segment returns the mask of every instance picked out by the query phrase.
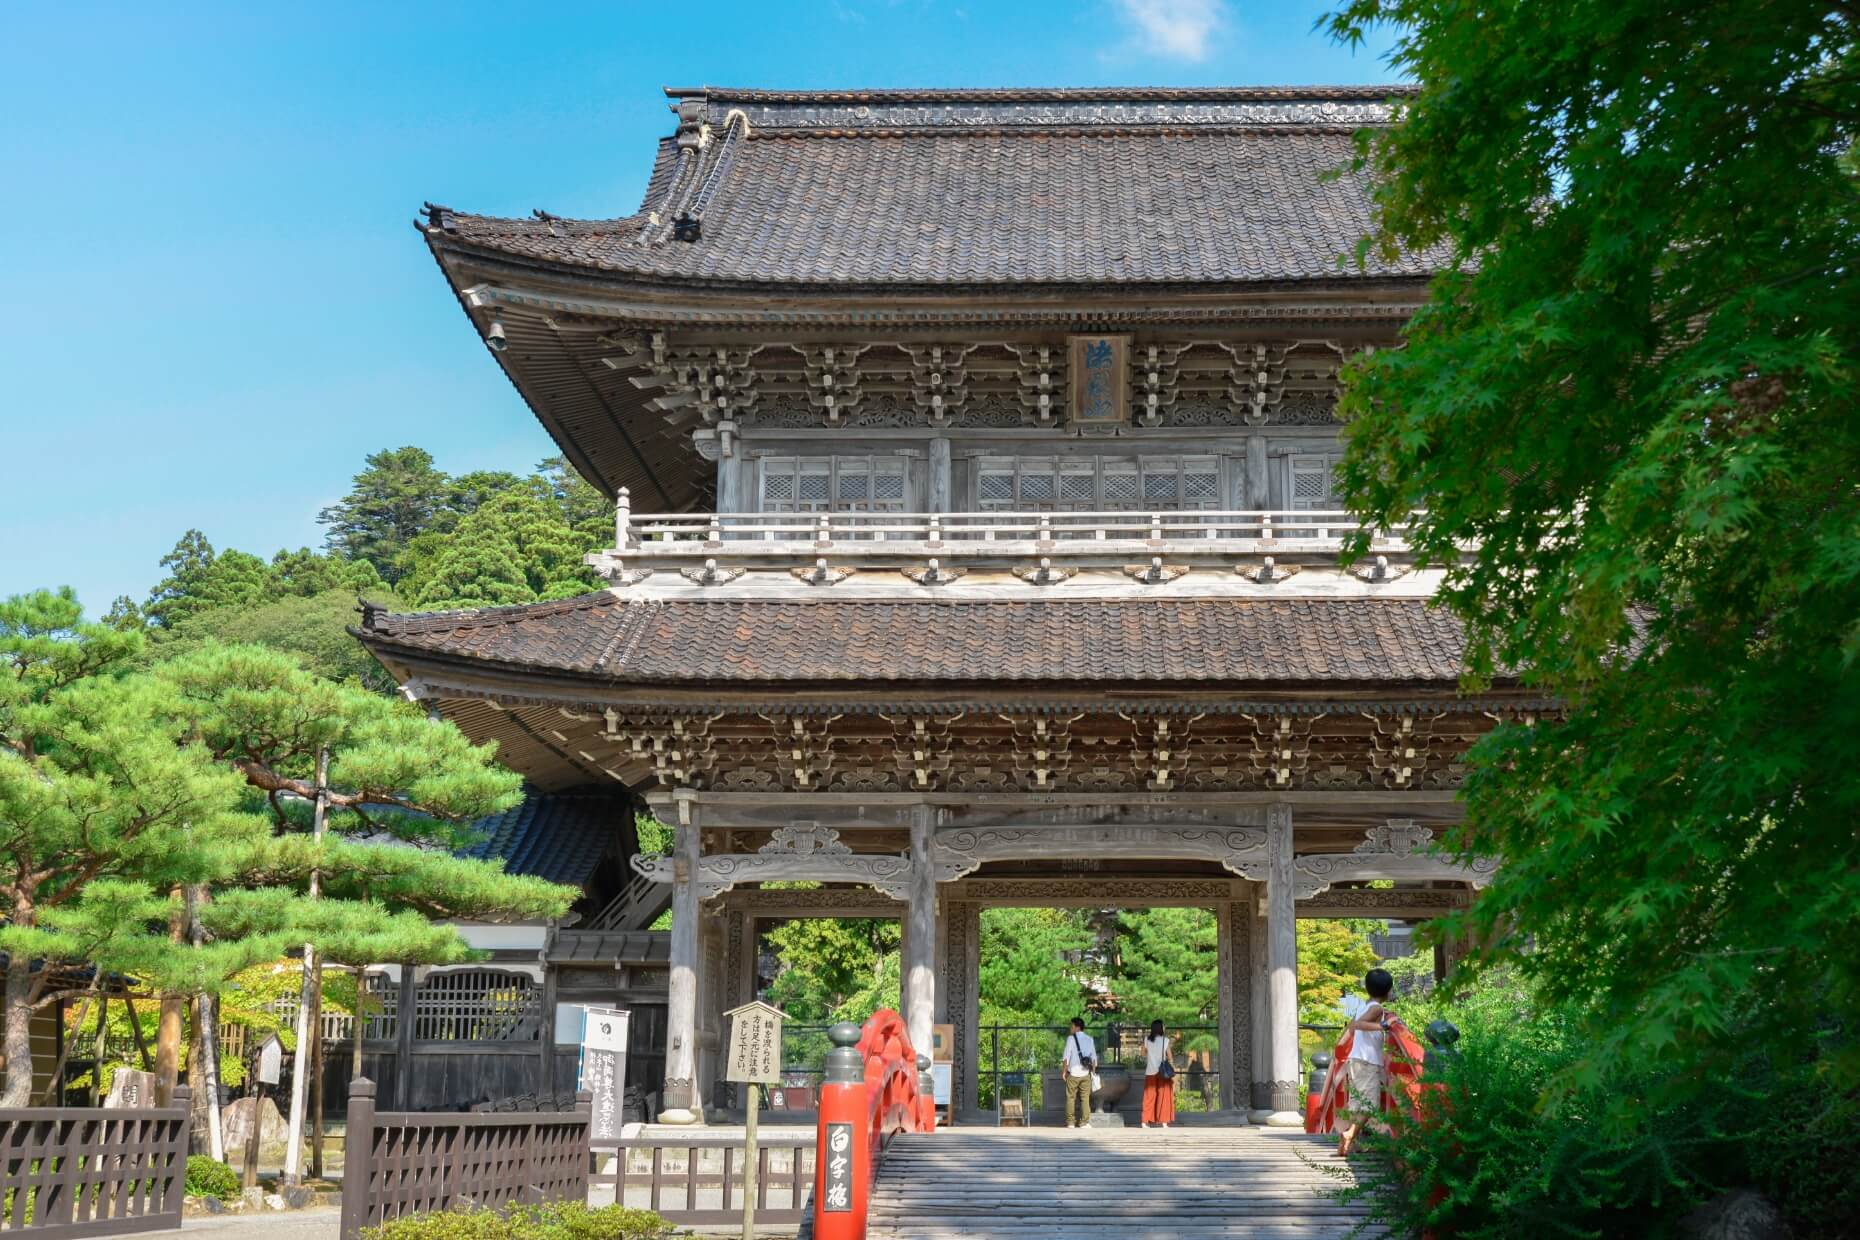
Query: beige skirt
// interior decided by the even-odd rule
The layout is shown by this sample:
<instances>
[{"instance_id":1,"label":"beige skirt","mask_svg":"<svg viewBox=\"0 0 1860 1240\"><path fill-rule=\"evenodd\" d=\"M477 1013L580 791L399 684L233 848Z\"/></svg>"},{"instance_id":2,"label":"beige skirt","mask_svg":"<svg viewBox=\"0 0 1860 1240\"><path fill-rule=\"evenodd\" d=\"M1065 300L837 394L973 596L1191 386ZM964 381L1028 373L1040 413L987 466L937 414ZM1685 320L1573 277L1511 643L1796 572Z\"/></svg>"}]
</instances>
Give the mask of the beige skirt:
<instances>
[{"instance_id":1,"label":"beige skirt","mask_svg":"<svg viewBox=\"0 0 1860 1240\"><path fill-rule=\"evenodd\" d=\"M1383 1066L1362 1060L1350 1059L1345 1061L1347 1095L1339 1108L1353 1116L1372 1116L1380 1112L1383 1074Z\"/></svg>"}]
</instances>

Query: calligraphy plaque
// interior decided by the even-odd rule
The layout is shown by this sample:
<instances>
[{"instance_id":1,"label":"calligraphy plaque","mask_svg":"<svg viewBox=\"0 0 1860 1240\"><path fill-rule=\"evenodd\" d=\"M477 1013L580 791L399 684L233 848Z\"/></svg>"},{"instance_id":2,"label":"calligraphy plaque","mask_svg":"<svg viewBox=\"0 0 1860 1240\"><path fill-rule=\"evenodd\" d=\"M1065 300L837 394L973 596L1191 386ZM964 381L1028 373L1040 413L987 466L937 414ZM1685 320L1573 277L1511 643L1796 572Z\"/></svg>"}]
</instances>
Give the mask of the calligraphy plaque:
<instances>
[{"instance_id":1,"label":"calligraphy plaque","mask_svg":"<svg viewBox=\"0 0 1860 1240\"><path fill-rule=\"evenodd\" d=\"M1127 423L1129 414L1129 370L1128 357L1130 337L1126 335L1088 335L1069 337L1070 416L1075 426L1120 426Z\"/></svg>"},{"instance_id":2,"label":"calligraphy plaque","mask_svg":"<svg viewBox=\"0 0 1860 1240\"><path fill-rule=\"evenodd\" d=\"M850 1213L852 1209L852 1123L827 1123L826 1127L827 1147L825 1158L823 1197L821 1208L823 1213Z\"/></svg>"},{"instance_id":3,"label":"calligraphy plaque","mask_svg":"<svg viewBox=\"0 0 1860 1240\"><path fill-rule=\"evenodd\" d=\"M583 1015L578 1087L591 1093L589 1139L594 1142L615 1141L621 1137L624 1123L624 1101L627 1053L630 1027L630 1011L588 1006Z\"/></svg>"},{"instance_id":4,"label":"calligraphy plaque","mask_svg":"<svg viewBox=\"0 0 1860 1240\"><path fill-rule=\"evenodd\" d=\"M783 1013L771 1005L756 1001L725 1013L732 1019L724 1079L731 1082L777 1084L780 1079Z\"/></svg>"}]
</instances>

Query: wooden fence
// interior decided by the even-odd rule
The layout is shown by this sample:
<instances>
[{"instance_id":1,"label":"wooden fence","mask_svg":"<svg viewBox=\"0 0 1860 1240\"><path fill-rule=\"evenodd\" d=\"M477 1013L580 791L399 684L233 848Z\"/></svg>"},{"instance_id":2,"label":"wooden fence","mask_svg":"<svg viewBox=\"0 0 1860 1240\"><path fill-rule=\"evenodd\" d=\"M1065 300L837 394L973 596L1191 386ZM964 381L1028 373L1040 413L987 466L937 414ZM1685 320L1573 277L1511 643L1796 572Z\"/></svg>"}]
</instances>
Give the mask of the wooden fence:
<instances>
[{"instance_id":1,"label":"wooden fence","mask_svg":"<svg viewBox=\"0 0 1860 1240\"><path fill-rule=\"evenodd\" d=\"M589 1177L595 1204L606 1204L606 1190L611 1188L614 1203L653 1210L675 1226L701 1226L736 1223L742 1221L742 1163L744 1143L741 1137L653 1137L602 1143L596 1153L614 1152L613 1169ZM806 1216L806 1205L813 1185L816 1133L811 1129L786 1134L765 1132L758 1138L755 1223L797 1226Z\"/></svg>"},{"instance_id":2,"label":"wooden fence","mask_svg":"<svg viewBox=\"0 0 1860 1240\"><path fill-rule=\"evenodd\" d=\"M406 1215L474 1206L496 1207L561 1200L586 1200L589 1180L589 1095L581 1094L573 1113L496 1113L376 1112L374 1082L361 1077L353 1082L348 1105L340 1236L352 1240L361 1230Z\"/></svg>"},{"instance_id":3,"label":"wooden fence","mask_svg":"<svg viewBox=\"0 0 1860 1240\"><path fill-rule=\"evenodd\" d=\"M0 1109L0 1231L27 1232L42 1240L128 1234L180 1227L189 1131L190 1093L186 1086L177 1087L172 1105L164 1108L77 1108L53 1107Z\"/></svg>"}]
</instances>

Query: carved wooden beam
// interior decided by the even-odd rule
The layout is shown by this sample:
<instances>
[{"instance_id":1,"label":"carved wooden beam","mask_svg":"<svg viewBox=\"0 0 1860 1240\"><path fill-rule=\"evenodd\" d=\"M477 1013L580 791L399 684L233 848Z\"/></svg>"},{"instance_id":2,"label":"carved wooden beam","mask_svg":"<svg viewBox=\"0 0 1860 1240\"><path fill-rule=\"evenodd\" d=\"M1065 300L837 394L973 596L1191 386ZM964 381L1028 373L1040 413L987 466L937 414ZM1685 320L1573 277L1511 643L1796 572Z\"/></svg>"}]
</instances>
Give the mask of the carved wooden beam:
<instances>
[{"instance_id":1,"label":"carved wooden beam","mask_svg":"<svg viewBox=\"0 0 1860 1240\"><path fill-rule=\"evenodd\" d=\"M1297 898L1304 901L1328 890L1335 882L1371 880L1443 880L1467 882L1477 889L1488 885L1501 863L1495 858L1477 858L1464 864L1433 849L1432 831L1408 819L1392 819L1385 825L1370 829L1364 842L1349 854L1304 854L1293 859Z\"/></svg>"},{"instance_id":2,"label":"carved wooden beam","mask_svg":"<svg viewBox=\"0 0 1860 1240\"><path fill-rule=\"evenodd\" d=\"M1215 861L1234 874L1252 878L1251 868L1265 860L1266 832L1263 827L1138 826L1108 825L1098 826L947 828L936 833L932 849L939 881L951 881L972 872L988 861L1045 859L1059 857L1147 860L1175 859Z\"/></svg>"}]
</instances>

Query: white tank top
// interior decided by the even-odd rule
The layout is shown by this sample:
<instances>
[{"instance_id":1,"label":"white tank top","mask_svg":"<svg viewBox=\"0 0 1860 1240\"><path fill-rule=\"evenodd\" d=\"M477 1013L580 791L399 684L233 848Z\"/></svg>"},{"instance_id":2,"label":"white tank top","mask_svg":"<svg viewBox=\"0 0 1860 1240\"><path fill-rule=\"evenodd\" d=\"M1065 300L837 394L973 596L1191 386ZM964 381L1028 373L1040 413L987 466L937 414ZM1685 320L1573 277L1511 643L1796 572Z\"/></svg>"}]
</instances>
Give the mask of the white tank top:
<instances>
[{"instance_id":1,"label":"white tank top","mask_svg":"<svg viewBox=\"0 0 1860 1240\"><path fill-rule=\"evenodd\" d=\"M1353 1031L1352 1047L1348 1059L1362 1061L1381 1066L1384 1061L1383 1051L1385 1035L1380 1029L1373 1031L1358 1029Z\"/></svg>"}]
</instances>

